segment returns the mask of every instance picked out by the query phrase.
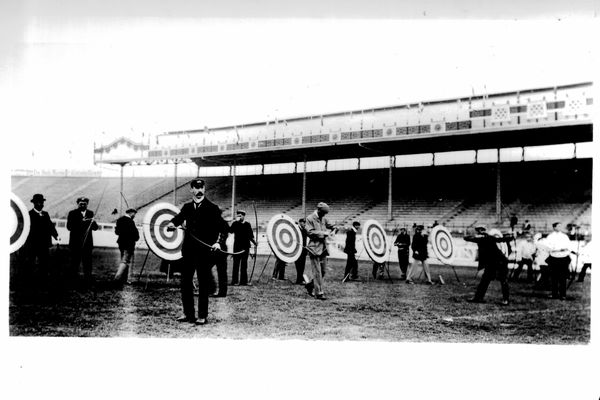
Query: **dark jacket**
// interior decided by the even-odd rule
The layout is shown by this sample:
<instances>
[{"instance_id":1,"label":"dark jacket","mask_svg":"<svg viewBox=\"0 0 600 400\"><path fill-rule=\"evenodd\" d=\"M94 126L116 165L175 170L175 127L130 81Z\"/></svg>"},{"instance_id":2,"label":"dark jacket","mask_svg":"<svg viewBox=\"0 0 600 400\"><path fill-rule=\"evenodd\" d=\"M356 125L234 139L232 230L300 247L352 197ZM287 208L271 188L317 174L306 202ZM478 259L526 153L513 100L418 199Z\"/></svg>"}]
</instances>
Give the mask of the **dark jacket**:
<instances>
[{"instance_id":1,"label":"dark jacket","mask_svg":"<svg viewBox=\"0 0 600 400\"><path fill-rule=\"evenodd\" d=\"M464 240L478 244L478 255L479 263L478 270L490 266L495 266L499 265L507 260L506 256L501 251L497 244L503 242L509 242L513 239L512 236L506 236L499 238L485 234L477 234L479 235L468 236L464 237Z\"/></svg>"},{"instance_id":2,"label":"dark jacket","mask_svg":"<svg viewBox=\"0 0 600 400\"><path fill-rule=\"evenodd\" d=\"M198 239L210 246L216 243L222 244L227 238L223 233L223 221L220 208L205 197L196 210L193 200L184 204L180 212L170 221L177 226L181 226L185 222L186 229L182 249L182 256L185 257L200 252L206 253L211 251L209 247L199 242Z\"/></svg>"},{"instance_id":3,"label":"dark jacket","mask_svg":"<svg viewBox=\"0 0 600 400\"><path fill-rule=\"evenodd\" d=\"M139 232L132 218L128 216L121 216L116 222L115 233L118 237L117 241L119 248L126 249L130 249L135 247L135 243L140 239Z\"/></svg>"},{"instance_id":4,"label":"dark jacket","mask_svg":"<svg viewBox=\"0 0 600 400\"><path fill-rule=\"evenodd\" d=\"M58 234L56 230L55 225L51 220L48 213L45 211L41 211L41 216L33 209L29 211L30 223L30 230L25 245L25 249L35 250L38 249L46 249L52 245L51 237L57 238Z\"/></svg>"},{"instance_id":5,"label":"dark jacket","mask_svg":"<svg viewBox=\"0 0 600 400\"><path fill-rule=\"evenodd\" d=\"M427 249L428 241L428 235L424 235L419 233L415 233L412 243L411 247L413 251L413 259L423 261L428 258L428 247Z\"/></svg>"},{"instance_id":6,"label":"dark jacket","mask_svg":"<svg viewBox=\"0 0 600 400\"><path fill-rule=\"evenodd\" d=\"M394 243L394 245L398 245L398 252L404 254L408 254L411 243L410 235L407 233L402 234L402 233L397 236L397 237Z\"/></svg>"},{"instance_id":7,"label":"dark jacket","mask_svg":"<svg viewBox=\"0 0 600 400\"><path fill-rule=\"evenodd\" d=\"M254 238L254 234L250 223L246 221L242 222L236 220L232 224L229 231L234 234L234 252L246 250L250 249L250 243L256 243Z\"/></svg>"},{"instance_id":8,"label":"dark jacket","mask_svg":"<svg viewBox=\"0 0 600 400\"><path fill-rule=\"evenodd\" d=\"M90 250L93 246L93 239L92 230L98 230L98 226L96 222L92 220L94 213L89 210L85 210L85 221L82 213L78 208L69 212L67 220L67 228L70 232L69 239L69 245L72 250L80 250L83 248Z\"/></svg>"},{"instance_id":9,"label":"dark jacket","mask_svg":"<svg viewBox=\"0 0 600 400\"><path fill-rule=\"evenodd\" d=\"M344 253L349 254L354 254L357 252L356 249L356 233L353 228L347 231L347 232L345 244Z\"/></svg>"}]
</instances>

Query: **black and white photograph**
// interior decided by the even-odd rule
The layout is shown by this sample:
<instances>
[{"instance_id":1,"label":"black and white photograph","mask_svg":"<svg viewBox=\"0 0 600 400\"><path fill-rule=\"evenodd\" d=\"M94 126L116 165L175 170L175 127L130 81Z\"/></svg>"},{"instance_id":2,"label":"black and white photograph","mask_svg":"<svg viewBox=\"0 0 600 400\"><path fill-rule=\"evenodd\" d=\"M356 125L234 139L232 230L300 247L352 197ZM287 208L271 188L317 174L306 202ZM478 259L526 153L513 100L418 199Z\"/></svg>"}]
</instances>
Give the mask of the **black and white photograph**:
<instances>
[{"instance_id":1,"label":"black and white photograph","mask_svg":"<svg viewBox=\"0 0 600 400\"><path fill-rule=\"evenodd\" d=\"M192 394L229 398L370 398L381 397L483 399L510 398L599 399L596 332L593 328L592 275L595 179L593 127L597 109L597 1L471 1L274 1L12 0L0 3L0 101L4 130L9 242L3 279L5 369L10 372L5 398L177 397Z\"/></svg>"}]
</instances>

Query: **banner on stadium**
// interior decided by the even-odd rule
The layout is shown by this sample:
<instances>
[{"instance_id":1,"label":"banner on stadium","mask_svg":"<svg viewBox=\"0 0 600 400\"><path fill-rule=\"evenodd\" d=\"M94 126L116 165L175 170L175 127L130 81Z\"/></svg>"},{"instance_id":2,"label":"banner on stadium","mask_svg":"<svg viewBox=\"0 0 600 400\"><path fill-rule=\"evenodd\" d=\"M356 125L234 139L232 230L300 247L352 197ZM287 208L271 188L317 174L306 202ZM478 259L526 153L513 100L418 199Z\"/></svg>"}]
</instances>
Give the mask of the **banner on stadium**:
<instances>
[{"instance_id":1,"label":"banner on stadium","mask_svg":"<svg viewBox=\"0 0 600 400\"><path fill-rule=\"evenodd\" d=\"M494 105L496 106L492 106L492 122L510 122L511 120L510 110L510 106L508 105Z\"/></svg>"}]
</instances>

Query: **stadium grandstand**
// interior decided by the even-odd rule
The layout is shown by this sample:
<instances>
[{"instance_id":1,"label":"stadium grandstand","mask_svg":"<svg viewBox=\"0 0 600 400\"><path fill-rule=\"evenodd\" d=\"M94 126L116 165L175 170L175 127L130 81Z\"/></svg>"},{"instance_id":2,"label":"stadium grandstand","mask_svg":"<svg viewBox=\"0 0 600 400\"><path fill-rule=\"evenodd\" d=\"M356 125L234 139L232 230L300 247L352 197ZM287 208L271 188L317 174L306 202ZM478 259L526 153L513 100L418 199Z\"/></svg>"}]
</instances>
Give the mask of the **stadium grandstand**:
<instances>
[{"instance_id":1,"label":"stadium grandstand","mask_svg":"<svg viewBox=\"0 0 600 400\"><path fill-rule=\"evenodd\" d=\"M209 197L221 206L227 219L239 209L251 210L256 205L260 229L274 214L283 213L297 219L312 211L318 201L327 201L331 207L330 219L337 224L348 224L355 220L376 219L392 232L398 227L437 222L460 234L477 223L508 228L510 215L518 215L519 224L528 219L535 230L547 231L554 220L580 226L591 235L592 173L592 83L581 84L488 95L277 120L238 126L164 133L143 144L124 138L94 149L94 163L121 165L121 178L62 176L13 176L12 189L20 198L28 200L34 191L43 192L48 199L46 210L55 218L65 218L77 196L84 194L91 199L90 209L98 208L98 220L113 222L127 206L138 208L142 215L146 207L163 200L180 205L189 199L188 183L192 176L177 176L177 165L193 163L197 166L197 174L207 179ZM154 164L173 165L173 176L168 178L123 178L123 168L139 168Z\"/></svg>"}]
</instances>

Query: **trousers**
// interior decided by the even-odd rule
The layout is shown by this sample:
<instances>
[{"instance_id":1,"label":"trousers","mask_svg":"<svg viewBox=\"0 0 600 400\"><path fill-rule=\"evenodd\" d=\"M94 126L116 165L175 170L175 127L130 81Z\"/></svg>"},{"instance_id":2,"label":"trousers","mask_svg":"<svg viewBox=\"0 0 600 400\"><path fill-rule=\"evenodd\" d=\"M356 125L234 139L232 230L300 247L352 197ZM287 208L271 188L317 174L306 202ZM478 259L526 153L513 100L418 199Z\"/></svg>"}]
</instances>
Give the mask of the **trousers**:
<instances>
[{"instance_id":1,"label":"trousers","mask_svg":"<svg viewBox=\"0 0 600 400\"><path fill-rule=\"evenodd\" d=\"M191 257L187 259L184 258L184 262L181 273L181 289L183 309L184 315L190 319L194 318L195 313L194 306L194 285L193 280L194 274L197 274L198 286L198 318L206 318L208 314L208 309L210 289L210 283L212 279L211 269L215 262L214 255L205 253L198 257Z\"/></svg>"}]
</instances>

